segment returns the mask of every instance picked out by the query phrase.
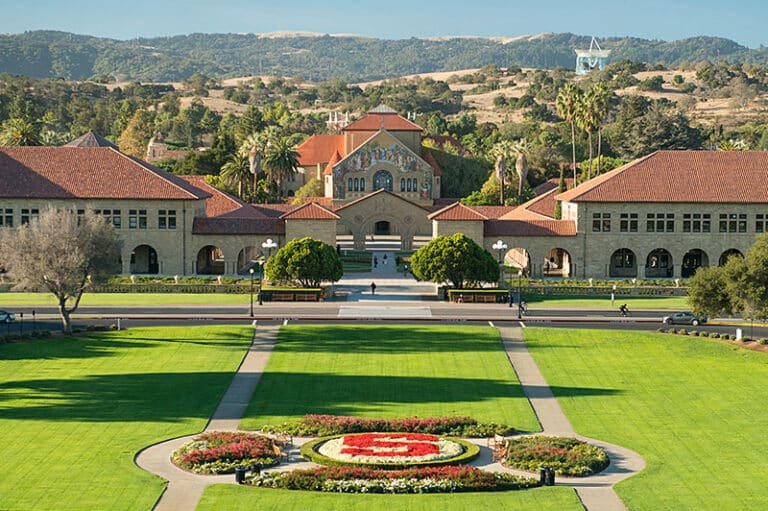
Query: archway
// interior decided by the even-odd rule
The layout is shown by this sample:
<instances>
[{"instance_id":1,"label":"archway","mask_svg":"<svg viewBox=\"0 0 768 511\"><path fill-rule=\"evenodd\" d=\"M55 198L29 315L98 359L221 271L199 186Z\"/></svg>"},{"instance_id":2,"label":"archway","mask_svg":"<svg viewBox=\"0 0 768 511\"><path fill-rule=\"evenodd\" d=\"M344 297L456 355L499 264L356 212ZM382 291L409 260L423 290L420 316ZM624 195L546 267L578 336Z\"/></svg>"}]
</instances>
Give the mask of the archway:
<instances>
[{"instance_id":1,"label":"archway","mask_svg":"<svg viewBox=\"0 0 768 511\"><path fill-rule=\"evenodd\" d=\"M610 259L609 277L614 277L633 278L637 277L637 262L636 257L633 251L626 248L615 250Z\"/></svg>"},{"instance_id":2,"label":"archway","mask_svg":"<svg viewBox=\"0 0 768 511\"><path fill-rule=\"evenodd\" d=\"M530 255L526 249L517 247L511 249L504 255L503 260L504 266L515 268L525 270L527 275L531 275L531 259Z\"/></svg>"},{"instance_id":3,"label":"archway","mask_svg":"<svg viewBox=\"0 0 768 511\"><path fill-rule=\"evenodd\" d=\"M247 274L248 270L261 255L261 250L255 246L247 246L240 250L238 254L237 265L237 272L240 274Z\"/></svg>"},{"instance_id":4,"label":"archway","mask_svg":"<svg viewBox=\"0 0 768 511\"><path fill-rule=\"evenodd\" d=\"M549 252L543 262L542 269L544 277L571 277L572 265L570 253L563 248L552 248Z\"/></svg>"},{"instance_id":5,"label":"archway","mask_svg":"<svg viewBox=\"0 0 768 511\"><path fill-rule=\"evenodd\" d=\"M645 276L648 278L671 278L673 275L673 260L671 255L666 249L655 249L647 255Z\"/></svg>"},{"instance_id":6,"label":"archway","mask_svg":"<svg viewBox=\"0 0 768 511\"><path fill-rule=\"evenodd\" d=\"M693 276L698 268L703 266L707 267L709 263L707 254L702 249L692 249L685 254L682 261L681 278L689 278Z\"/></svg>"},{"instance_id":7,"label":"archway","mask_svg":"<svg viewBox=\"0 0 768 511\"><path fill-rule=\"evenodd\" d=\"M200 249L197 255L197 274L204 275L221 275L225 273L225 264L223 252L220 248L212 245L208 245Z\"/></svg>"},{"instance_id":8,"label":"archway","mask_svg":"<svg viewBox=\"0 0 768 511\"><path fill-rule=\"evenodd\" d=\"M159 274L159 265L157 251L150 245L143 244L134 248L130 256L130 274Z\"/></svg>"},{"instance_id":9,"label":"archway","mask_svg":"<svg viewBox=\"0 0 768 511\"><path fill-rule=\"evenodd\" d=\"M389 221L376 221L374 228L374 235L391 235L391 225Z\"/></svg>"},{"instance_id":10,"label":"archway","mask_svg":"<svg viewBox=\"0 0 768 511\"><path fill-rule=\"evenodd\" d=\"M719 259L719 266L723 266L731 256L743 257L742 252L737 249L728 249L722 253Z\"/></svg>"},{"instance_id":11,"label":"archway","mask_svg":"<svg viewBox=\"0 0 768 511\"><path fill-rule=\"evenodd\" d=\"M391 192L393 191L393 179L392 175L389 171L383 170L379 170L374 174L373 179L373 187L374 191L381 189L384 189Z\"/></svg>"}]
</instances>

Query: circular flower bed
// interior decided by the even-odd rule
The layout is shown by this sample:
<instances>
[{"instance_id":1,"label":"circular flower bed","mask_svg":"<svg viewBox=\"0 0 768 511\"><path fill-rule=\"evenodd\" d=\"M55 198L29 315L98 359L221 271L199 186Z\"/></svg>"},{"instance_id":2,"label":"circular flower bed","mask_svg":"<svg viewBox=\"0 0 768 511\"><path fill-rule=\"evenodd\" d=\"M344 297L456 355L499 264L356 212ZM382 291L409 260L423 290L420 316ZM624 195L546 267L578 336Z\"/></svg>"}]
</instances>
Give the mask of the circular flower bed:
<instances>
[{"instance_id":1,"label":"circular flower bed","mask_svg":"<svg viewBox=\"0 0 768 511\"><path fill-rule=\"evenodd\" d=\"M538 481L534 479L510 474L486 472L473 467L461 466L447 466L445 467L427 467L398 470L387 470L364 467L322 467L306 470L295 470L287 472L263 472L248 479L247 483L262 487L295 490L301 490L344 493L432 493L518 490L538 486Z\"/></svg>"},{"instance_id":2,"label":"circular flower bed","mask_svg":"<svg viewBox=\"0 0 768 511\"><path fill-rule=\"evenodd\" d=\"M557 474L565 476L587 476L601 471L609 465L609 459L605 451L601 448L573 438L537 436L530 436L510 440L508 444L507 453L505 464L522 470L535 471L544 466L550 466Z\"/></svg>"},{"instance_id":3,"label":"circular flower bed","mask_svg":"<svg viewBox=\"0 0 768 511\"><path fill-rule=\"evenodd\" d=\"M237 467L247 467L254 464L265 466L275 465L278 461L279 446L272 438L241 432L208 432L195 437L193 441L181 447L172 454L172 461L179 467L200 474L218 474L233 473Z\"/></svg>"},{"instance_id":4,"label":"circular flower bed","mask_svg":"<svg viewBox=\"0 0 768 511\"><path fill-rule=\"evenodd\" d=\"M321 438L302 445L301 453L306 458L323 465L353 465L386 468L401 468L419 466L433 466L463 463L475 458L479 453L479 447L471 443L458 439L418 433L363 433Z\"/></svg>"}]
</instances>

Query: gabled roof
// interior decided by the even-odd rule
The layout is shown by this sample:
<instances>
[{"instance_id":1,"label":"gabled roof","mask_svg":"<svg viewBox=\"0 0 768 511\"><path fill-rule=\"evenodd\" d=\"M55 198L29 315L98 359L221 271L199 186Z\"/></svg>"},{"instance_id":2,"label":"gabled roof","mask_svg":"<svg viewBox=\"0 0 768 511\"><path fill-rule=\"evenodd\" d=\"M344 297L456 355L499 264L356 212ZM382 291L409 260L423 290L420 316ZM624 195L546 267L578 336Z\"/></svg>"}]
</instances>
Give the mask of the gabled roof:
<instances>
[{"instance_id":1,"label":"gabled roof","mask_svg":"<svg viewBox=\"0 0 768 511\"><path fill-rule=\"evenodd\" d=\"M239 199L224 192L212 186L205 181L205 176L197 175L184 175L179 177L196 187L211 194L210 198L206 200L206 216L211 217L224 216L238 218L267 218L267 216L260 213Z\"/></svg>"},{"instance_id":2,"label":"gabled roof","mask_svg":"<svg viewBox=\"0 0 768 511\"><path fill-rule=\"evenodd\" d=\"M540 184L533 188L534 194L538 196L557 188L559 185L559 178L552 178ZM572 187L573 182L573 178L564 178L566 190Z\"/></svg>"},{"instance_id":3,"label":"gabled roof","mask_svg":"<svg viewBox=\"0 0 768 511\"><path fill-rule=\"evenodd\" d=\"M458 202L453 204L428 215L427 219L442 221L484 221L488 220L488 217Z\"/></svg>"},{"instance_id":4,"label":"gabled roof","mask_svg":"<svg viewBox=\"0 0 768 511\"><path fill-rule=\"evenodd\" d=\"M139 199L194 200L208 198L210 194L192 185L179 177L155 167L143 161L124 154L111 147L1 147L0 152L0 198L80 199Z\"/></svg>"},{"instance_id":5,"label":"gabled roof","mask_svg":"<svg viewBox=\"0 0 768 511\"><path fill-rule=\"evenodd\" d=\"M340 217L328 209L314 202L309 202L280 216L279 218L285 220L338 220Z\"/></svg>"},{"instance_id":6,"label":"gabled roof","mask_svg":"<svg viewBox=\"0 0 768 511\"><path fill-rule=\"evenodd\" d=\"M576 236L576 226L574 221L566 220L535 220L531 219L521 220L500 220L490 220L484 223L484 235L489 237L502 236Z\"/></svg>"},{"instance_id":7,"label":"gabled roof","mask_svg":"<svg viewBox=\"0 0 768 511\"><path fill-rule=\"evenodd\" d=\"M92 131L88 131L88 132L64 145L64 147L110 147L116 149L119 147L107 139L99 135Z\"/></svg>"},{"instance_id":8,"label":"gabled roof","mask_svg":"<svg viewBox=\"0 0 768 511\"><path fill-rule=\"evenodd\" d=\"M333 175L333 166L337 164L338 162L342 160L342 157L338 150L335 150L330 159L324 171L324 175Z\"/></svg>"},{"instance_id":9,"label":"gabled roof","mask_svg":"<svg viewBox=\"0 0 768 511\"><path fill-rule=\"evenodd\" d=\"M414 131L423 132L422 127L397 114L395 110L390 108L385 105L381 105L369 111L364 117L355 121L344 127L342 131L377 131L384 128L388 131Z\"/></svg>"},{"instance_id":10,"label":"gabled roof","mask_svg":"<svg viewBox=\"0 0 768 511\"><path fill-rule=\"evenodd\" d=\"M429 209L427 208L389 191L382 188L362 197L350 202L343 205L335 209L337 212L370 199L381 194L386 194L396 198L401 201L426 211Z\"/></svg>"},{"instance_id":11,"label":"gabled roof","mask_svg":"<svg viewBox=\"0 0 768 511\"><path fill-rule=\"evenodd\" d=\"M329 135L327 134L320 134L318 135L313 135L296 148L299 155L298 161L300 166L307 166L327 163L331 158L335 151L343 156L344 150L344 136L336 134Z\"/></svg>"},{"instance_id":12,"label":"gabled roof","mask_svg":"<svg viewBox=\"0 0 768 511\"><path fill-rule=\"evenodd\" d=\"M557 200L575 202L717 203L768 203L768 151L658 151L597 177L557 196Z\"/></svg>"}]
</instances>

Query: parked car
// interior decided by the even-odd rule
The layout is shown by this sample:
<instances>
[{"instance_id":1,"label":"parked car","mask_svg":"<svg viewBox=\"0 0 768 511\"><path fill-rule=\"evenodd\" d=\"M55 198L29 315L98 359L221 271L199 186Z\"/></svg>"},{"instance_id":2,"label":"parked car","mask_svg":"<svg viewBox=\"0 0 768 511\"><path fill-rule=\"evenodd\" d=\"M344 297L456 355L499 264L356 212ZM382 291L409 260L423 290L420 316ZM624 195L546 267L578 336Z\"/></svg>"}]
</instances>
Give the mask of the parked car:
<instances>
[{"instance_id":1,"label":"parked car","mask_svg":"<svg viewBox=\"0 0 768 511\"><path fill-rule=\"evenodd\" d=\"M12 322L16 320L16 317L14 313L8 311L0 310L0 323L8 323Z\"/></svg>"},{"instance_id":2,"label":"parked car","mask_svg":"<svg viewBox=\"0 0 768 511\"><path fill-rule=\"evenodd\" d=\"M698 316L691 312L677 312L679 313L674 313L668 316L664 316L662 320L664 324L670 325L675 324L698 326L699 324L703 324L707 322L707 316Z\"/></svg>"}]
</instances>

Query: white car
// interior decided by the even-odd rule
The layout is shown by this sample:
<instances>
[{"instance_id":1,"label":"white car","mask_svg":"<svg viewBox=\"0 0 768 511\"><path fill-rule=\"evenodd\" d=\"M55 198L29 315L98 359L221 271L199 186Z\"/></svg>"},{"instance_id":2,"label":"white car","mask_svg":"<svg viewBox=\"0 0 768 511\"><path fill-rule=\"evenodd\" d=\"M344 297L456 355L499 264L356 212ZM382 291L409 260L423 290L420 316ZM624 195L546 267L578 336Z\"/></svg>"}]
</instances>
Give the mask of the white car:
<instances>
[{"instance_id":1,"label":"white car","mask_svg":"<svg viewBox=\"0 0 768 511\"><path fill-rule=\"evenodd\" d=\"M707 318L704 316L697 316L691 312L678 312L665 317L662 319L663 323L668 325L679 324L696 326L707 322Z\"/></svg>"},{"instance_id":2,"label":"white car","mask_svg":"<svg viewBox=\"0 0 768 511\"><path fill-rule=\"evenodd\" d=\"M14 313L8 311L0 310L0 323L10 323L16 320L16 317Z\"/></svg>"}]
</instances>

